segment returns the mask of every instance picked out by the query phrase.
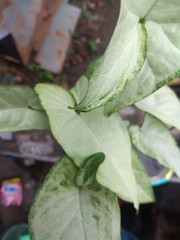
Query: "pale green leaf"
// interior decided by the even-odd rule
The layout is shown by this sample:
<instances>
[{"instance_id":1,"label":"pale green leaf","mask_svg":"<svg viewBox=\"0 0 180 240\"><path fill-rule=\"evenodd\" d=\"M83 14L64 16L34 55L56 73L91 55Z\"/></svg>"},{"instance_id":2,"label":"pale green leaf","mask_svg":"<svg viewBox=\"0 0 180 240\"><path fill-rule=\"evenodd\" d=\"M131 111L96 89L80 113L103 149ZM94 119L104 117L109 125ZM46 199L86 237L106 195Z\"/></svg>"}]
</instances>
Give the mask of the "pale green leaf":
<instances>
[{"instance_id":1,"label":"pale green leaf","mask_svg":"<svg viewBox=\"0 0 180 240\"><path fill-rule=\"evenodd\" d=\"M68 108L68 106L74 106L74 100L71 94L59 87L54 85L42 84L38 84L35 89L39 95L43 106L49 117L52 132L58 142L63 148L69 157L70 156L78 166L81 166L83 160L94 153L99 152L103 152L107 158L105 160L100 166L97 172L97 179L100 184L108 188L124 199L134 202L135 206L138 207L137 193L136 184L131 165L130 144L130 139L126 127L118 114L114 114L110 118L106 118L103 114L101 108L87 113L77 113L73 110ZM85 78L81 78L81 84L78 83L76 88L72 90L76 98L83 95L85 83L88 80Z\"/></svg>"},{"instance_id":2,"label":"pale green leaf","mask_svg":"<svg viewBox=\"0 0 180 240\"><path fill-rule=\"evenodd\" d=\"M176 95L175 94L168 86L164 86L154 93L140 101L135 104L138 108L142 110L151 114L165 123L180 129L180 102Z\"/></svg>"},{"instance_id":3,"label":"pale green leaf","mask_svg":"<svg viewBox=\"0 0 180 240\"><path fill-rule=\"evenodd\" d=\"M49 129L49 124L46 113L42 108L38 97L34 90L28 87L22 86L2 86L1 84L0 89L0 132L19 131L23 130L38 129Z\"/></svg>"},{"instance_id":4,"label":"pale green leaf","mask_svg":"<svg viewBox=\"0 0 180 240\"><path fill-rule=\"evenodd\" d=\"M180 151L174 139L167 128L165 126L162 122L152 116L146 113L145 117L144 122L141 128L137 126L131 126L130 125L129 130L133 144L143 153L155 159L162 165L173 170L179 177L180 175Z\"/></svg>"},{"instance_id":5,"label":"pale green leaf","mask_svg":"<svg viewBox=\"0 0 180 240\"><path fill-rule=\"evenodd\" d=\"M154 201L154 194L151 185L150 179L144 166L140 158L134 149L132 149L132 163L133 169L135 176L138 188L138 192L139 202L142 203L149 203Z\"/></svg>"},{"instance_id":6,"label":"pale green leaf","mask_svg":"<svg viewBox=\"0 0 180 240\"><path fill-rule=\"evenodd\" d=\"M123 91L124 87L135 77L143 65L146 54L146 50L147 34L143 23L140 22L139 16L138 16L128 9L126 1L122 1L121 8L121 13L113 34L112 38L107 49L105 53L98 63L98 64L89 82L89 87L86 95L82 102L77 106L75 108L76 110L81 111L89 111L92 109L106 104L113 99L119 94Z\"/></svg>"},{"instance_id":7,"label":"pale green leaf","mask_svg":"<svg viewBox=\"0 0 180 240\"><path fill-rule=\"evenodd\" d=\"M74 165L71 160L66 157L59 161L53 166L48 175L47 175L43 184L36 195L34 202L29 215L29 220L31 240L90 240L94 239L103 240L120 240L120 219L119 208L116 196L108 190L103 188L99 191L96 191L85 188L79 188L74 185L74 179L77 169Z\"/></svg>"},{"instance_id":8,"label":"pale green leaf","mask_svg":"<svg viewBox=\"0 0 180 240\"><path fill-rule=\"evenodd\" d=\"M143 22L148 34L147 45L147 53L145 62L141 70L137 75L130 83L126 85L122 93L115 99L109 104L105 108L105 114L109 115L116 111L134 103L138 101L147 96L178 76L180 75L180 20L179 16L180 8L180 0L139 0L135 1L129 0L123 0L126 2L128 9L138 16ZM120 68L123 63L118 67Z\"/></svg>"}]
</instances>

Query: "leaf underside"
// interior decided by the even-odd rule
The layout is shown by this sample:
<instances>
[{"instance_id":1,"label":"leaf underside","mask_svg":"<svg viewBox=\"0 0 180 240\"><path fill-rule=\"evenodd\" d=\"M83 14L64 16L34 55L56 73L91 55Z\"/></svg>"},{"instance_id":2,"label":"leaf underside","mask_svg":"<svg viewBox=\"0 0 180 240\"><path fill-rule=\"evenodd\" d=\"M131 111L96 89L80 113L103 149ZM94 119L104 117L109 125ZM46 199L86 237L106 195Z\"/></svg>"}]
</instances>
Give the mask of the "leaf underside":
<instances>
[{"instance_id":1,"label":"leaf underside","mask_svg":"<svg viewBox=\"0 0 180 240\"><path fill-rule=\"evenodd\" d=\"M123 92L107 105L104 110L105 115L109 116L114 112L119 110L138 101L142 99L177 77L180 76L180 29L180 20L179 16L180 6L180 2L176 0L144 0L133 1L129 0L124 0L124 5L126 5L129 11L132 12L143 22L148 35L147 42L147 52L144 64L142 68L133 80L124 87ZM174 14L170 14L171 11ZM120 67L124 63L121 63Z\"/></svg>"},{"instance_id":2,"label":"leaf underside","mask_svg":"<svg viewBox=\"0 0 180 240\"><path fill-rule=\"evenodd\" d=\"M128 83L135 77L142 67L145 59L146 54L147 40L147 33L143 23L140 20L138 16L128 9L126 2L122 0L121 13L119 19L116 26L111 40L108 47L103 56L100 60L90 80L89 81L89 85L87 93L84 98L75 108L76 110L86 112L103 105L107 104L118 96L123 90Z\"/></svg>"}]
</instances>

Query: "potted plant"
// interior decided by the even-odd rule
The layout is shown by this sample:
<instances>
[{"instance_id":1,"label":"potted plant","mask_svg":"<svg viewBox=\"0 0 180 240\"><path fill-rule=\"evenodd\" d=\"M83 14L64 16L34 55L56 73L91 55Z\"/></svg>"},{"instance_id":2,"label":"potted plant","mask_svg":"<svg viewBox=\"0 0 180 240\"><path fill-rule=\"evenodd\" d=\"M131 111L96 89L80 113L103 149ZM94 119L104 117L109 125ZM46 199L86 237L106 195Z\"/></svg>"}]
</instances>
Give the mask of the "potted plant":
<instances>
[{"instance_id":1,"label":"potted plant","mask_svg":"<svg viewBox=\"0 0 180 240\"><path fill-rule=\"evenodd\" d=\"M180 3L174 0L149 0L122 0L120 15L111 40L103 57L99 59L95 65L93 73L90 79L84 76L79 79L74 88L67 90L53 84L38 84L34 90L27 87L14 86L8 87L0 86L0 131L16 131L34 129L50 129L58 143L62 146L66 154L63 158L54 165L37 193L29 216L30 234L32 240L67 240L76 239L120 240L120 212L117 197L133 203L138 212L139 204L153 201L154 197L149 178L137 153L136 149L149 156L155 158L163 165L171 169L180 177L180 155L179 150L169 130L165 124L180 128L180 106L179 101L173 92L165 85L180 74L180 47L179 40L180 34L179 19ZM134 103L138 108L146 112L142 126L132 125L128 122L123 121L118 113L119 110Z\"/></svg>"}]
</instances>

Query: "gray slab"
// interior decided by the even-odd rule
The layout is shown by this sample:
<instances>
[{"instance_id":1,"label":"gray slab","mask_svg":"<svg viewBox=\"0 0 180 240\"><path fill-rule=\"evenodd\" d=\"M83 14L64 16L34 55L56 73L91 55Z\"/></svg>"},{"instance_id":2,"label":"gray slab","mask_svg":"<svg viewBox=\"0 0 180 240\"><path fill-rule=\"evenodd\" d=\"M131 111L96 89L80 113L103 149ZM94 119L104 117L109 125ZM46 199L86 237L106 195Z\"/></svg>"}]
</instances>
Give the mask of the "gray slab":
<instances>
[{"instance_id":1,"label":"gray slab","mask_svg":"<svg viewBox=\"0 0 180 240\"><path fill-rule=\"evenodd\" d=\"M23 62L26 63L28 62L31 51L30 45L33 35L36 24L36 22L37 18L42 6L42 1L44 0L3 0L3 10L0 17L0 31L6 31L11 33L12 34L17 46L18 51L21 56Z\"/></svg>"},{"instance_id":2,"label":"gray slab","mask_svg":"<svg viewBox=\"0 0 180 240\"><path fill-rule=\"evenodd\" d=\"M53 18L49 33L43 43L39 53L36 58L36 61L44 68L50 71L55 73L59 73L61 71L66 55L67 50L70 44L71 37L70 33L74 31L76 24L81 12L82 11L78 8L69 4L63 3L59 8L55 14Z\"/></svg>"}]
</instances>

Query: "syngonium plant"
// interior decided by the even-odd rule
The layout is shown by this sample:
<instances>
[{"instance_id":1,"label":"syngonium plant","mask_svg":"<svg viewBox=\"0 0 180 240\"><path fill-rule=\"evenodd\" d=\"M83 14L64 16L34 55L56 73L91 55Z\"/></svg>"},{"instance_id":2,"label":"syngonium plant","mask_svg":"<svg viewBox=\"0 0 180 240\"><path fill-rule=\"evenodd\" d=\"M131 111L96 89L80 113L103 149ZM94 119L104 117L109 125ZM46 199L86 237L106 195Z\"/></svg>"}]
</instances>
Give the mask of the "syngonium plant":
<instances>
[{"instance_id":1,"label":"syngonium plant","mask_svg":"<svg viewBox=\"0 0 180 240\"><path fill-rule=\"evenodd\" d=\"M172 126L180 129L180 103L174 93L169 87L164 85L180 75L180 2L176 0L122 0L120 16L108 47L103 56L97 62L89 80L84 75L79 79L73 89L66 90L54 84L38 84L35 88L35 92L32 88L18 86L0 87L0 131L15 131L35 129L50 129L58 142L67 154L53 166L36 195L29 217L30 234L32 240L97 240L120 240L120 211L117 201L117 197L133 203L137 210L140 203L152 202L154 198L149 178L137 153L137 149L144 154L156 159L164 166L172 169L180 178L180 151L167 126ZM133 125L123 121L117 111L132 104L145 112L143 126Z\"/></svg>"}]
</instances>

